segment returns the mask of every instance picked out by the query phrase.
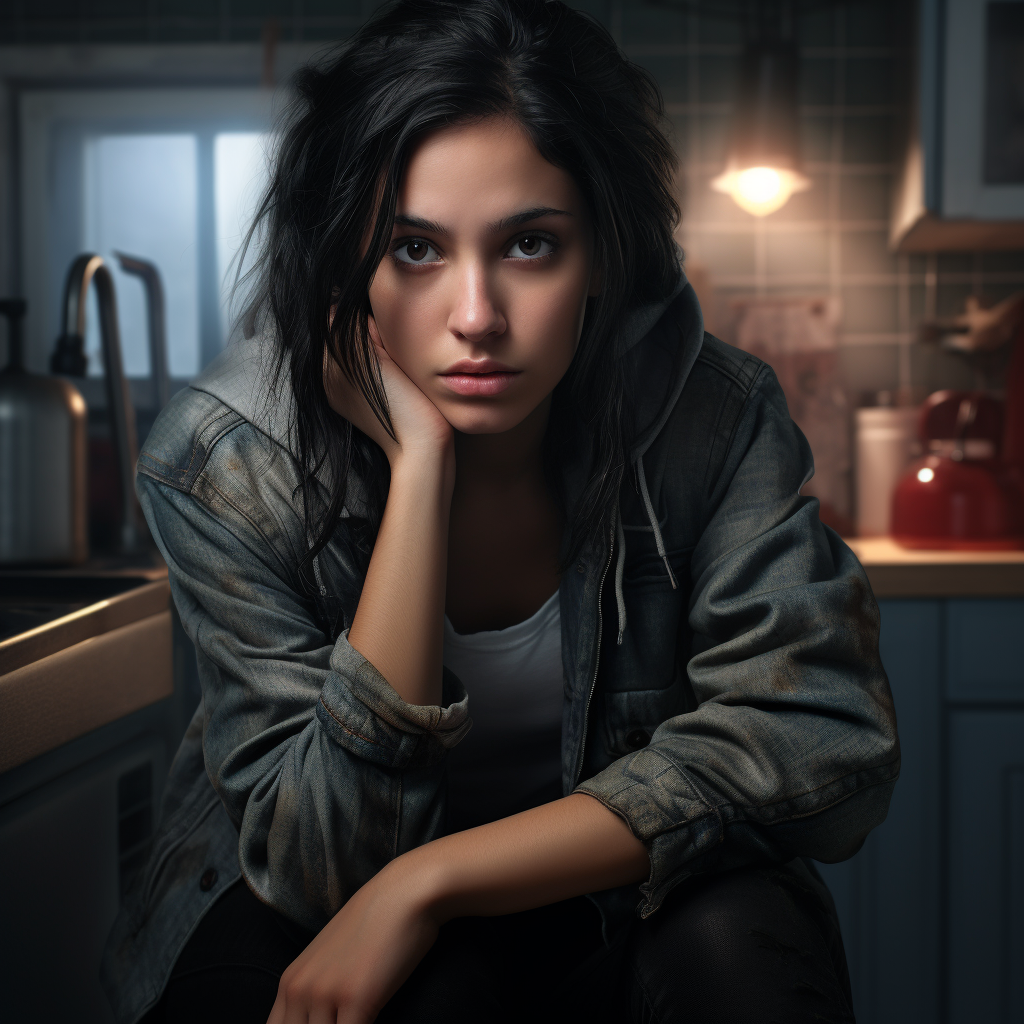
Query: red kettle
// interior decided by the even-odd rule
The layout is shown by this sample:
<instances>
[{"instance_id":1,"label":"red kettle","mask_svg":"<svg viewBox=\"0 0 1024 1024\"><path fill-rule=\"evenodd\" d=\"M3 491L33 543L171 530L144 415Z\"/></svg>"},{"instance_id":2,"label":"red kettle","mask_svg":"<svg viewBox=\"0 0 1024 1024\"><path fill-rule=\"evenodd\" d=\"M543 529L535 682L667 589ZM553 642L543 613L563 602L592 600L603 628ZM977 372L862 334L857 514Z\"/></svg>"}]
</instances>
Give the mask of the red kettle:
<instances>
[{"instance_id":1,"label":"red kettle","mask_svg":"<svg viewBox=\"0 0 1024 1024\"><path fill-rule=\"evenodd\" d=\"M904 547L964 550L1003 550L1024 547L1021 492L1012 469L1000 460L1003 443L1003 403L981 392L943 391L935 393L922 405L917 434L926 454L911 464L898 483L893 496L892 535Z\"/></svg>"}]
</instances>

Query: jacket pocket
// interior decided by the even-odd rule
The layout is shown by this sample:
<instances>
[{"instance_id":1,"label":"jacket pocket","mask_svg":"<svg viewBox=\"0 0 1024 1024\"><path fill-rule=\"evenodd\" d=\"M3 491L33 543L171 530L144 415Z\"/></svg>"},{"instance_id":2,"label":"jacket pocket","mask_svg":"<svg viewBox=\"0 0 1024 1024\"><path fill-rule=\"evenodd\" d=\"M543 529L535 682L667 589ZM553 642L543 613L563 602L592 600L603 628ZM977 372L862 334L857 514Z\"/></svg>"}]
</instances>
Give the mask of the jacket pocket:
<instances>
[{"instance_id":1,"label":"jacket pocket","mask_svg":"<svg viewBox=\"0 0 1024 1024\"><path fill-rule=\"evenodd\" d=\"M679 586L673 589L661 559L651 560L643 567L646 574L640 577L627 575L624 581L622 591L626 614L626 625L621 641L609 630L608 642L603 651L602 681L604 689L609 692L658 689L671 686L679 671L677 651L681 628L686 626L688 594L688 558L679 560L669 557ZM615 614L609 601L608 614Z\"/></svg>"},{"instance_id":2,"label":"jacket pocket","mask_svg":"<svg viewBox=\"0 0 1024 1024\"><path fill-rule=\"evenodd\" d=\"M667 720L692 710L688 685L678 676L670 685L656 689L605 692L603 696L604 741L609 761L634 752L648 745L659 726Z\"/></svg>"}]
</instances>

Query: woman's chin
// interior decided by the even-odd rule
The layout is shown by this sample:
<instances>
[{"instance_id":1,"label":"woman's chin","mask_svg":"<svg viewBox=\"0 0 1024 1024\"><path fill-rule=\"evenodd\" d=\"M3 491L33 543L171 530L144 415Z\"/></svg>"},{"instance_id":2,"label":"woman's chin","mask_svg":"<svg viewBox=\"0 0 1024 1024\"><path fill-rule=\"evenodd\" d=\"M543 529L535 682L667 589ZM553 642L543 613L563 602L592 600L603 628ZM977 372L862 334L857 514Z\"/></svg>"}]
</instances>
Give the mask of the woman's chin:
<instances>
[{"instance_id":1,"label":"woman's chin","mask_svg":"<svg viewBox=\"0 0 1024 1024\"><path fill-rule=\"evenodd\" d=\"M504 433L518 426L526 417L517 410L488 408L481 409L449 408L440 410L454 430L463 434L476 435L499 434Z\"/></svg>"}]
</instances>

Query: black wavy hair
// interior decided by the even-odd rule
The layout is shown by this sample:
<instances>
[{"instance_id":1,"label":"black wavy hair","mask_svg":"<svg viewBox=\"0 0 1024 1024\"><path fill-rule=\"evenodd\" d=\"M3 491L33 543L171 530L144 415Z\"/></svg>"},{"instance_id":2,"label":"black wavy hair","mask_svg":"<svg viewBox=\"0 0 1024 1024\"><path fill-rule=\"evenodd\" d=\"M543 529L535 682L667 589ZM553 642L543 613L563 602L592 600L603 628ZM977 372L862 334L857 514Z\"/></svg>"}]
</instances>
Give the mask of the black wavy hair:
<instances>
[{"instance_id":1,"label":"black wavy hair","mask_svg":"<svg viewBox=\"0 0 1024 1024\"><path fill-rule=\"evenodd\" d=\"M582 497L566 511L571 526L566 563L606 526L623 474L631 426L630 390L615 355L617 327L628 308L669 294L680 272L672 234L680 213L672 188L676 157L660 128L663 110L660 92L649 74L626 59L603 27L557 0L396 0L384 6L345 44L295 77L297 98L283 126L272 177L248 240L260 239L251 303L244 317L250 331L272 326L280 340L280 367L287 358L296 402L295 435L308 544L302 575L334 532L353 471L364 484L371 528L378 526L391 476L381 449L329 408L323 384L324 351L329 350L390 431L386 399L367 331L369 283L390 242L398 189L411 152L427 132L496 114L517 121L547 160L571 174L591 210L601 293L588 302L581 341L568 372L555 391L547 442L549 477L558 481L557 465L574 456L589 468Z\"/></svg>"}]
</instances>

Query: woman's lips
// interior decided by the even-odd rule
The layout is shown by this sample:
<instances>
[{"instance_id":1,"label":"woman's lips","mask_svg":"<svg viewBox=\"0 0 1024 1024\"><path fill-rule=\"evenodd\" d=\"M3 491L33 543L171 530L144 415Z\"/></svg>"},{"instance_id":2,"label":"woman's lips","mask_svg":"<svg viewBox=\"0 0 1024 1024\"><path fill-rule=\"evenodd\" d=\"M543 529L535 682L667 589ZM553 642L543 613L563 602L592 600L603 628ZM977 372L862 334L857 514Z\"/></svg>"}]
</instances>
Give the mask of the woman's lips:
<instances>
[{"instance_id":1,"label":"woman's lips","mask_svg":"<svg viewBox=\"0 0 1024 1024\"><path fill-rule=\"evenodd\" d=\"M484 373L475 373L457 372L442 374L441 377L449 389L460 395L474 397L485 397L499 394L506 390L521 371L492 371Z\"/></svg>"}]
</instances>

